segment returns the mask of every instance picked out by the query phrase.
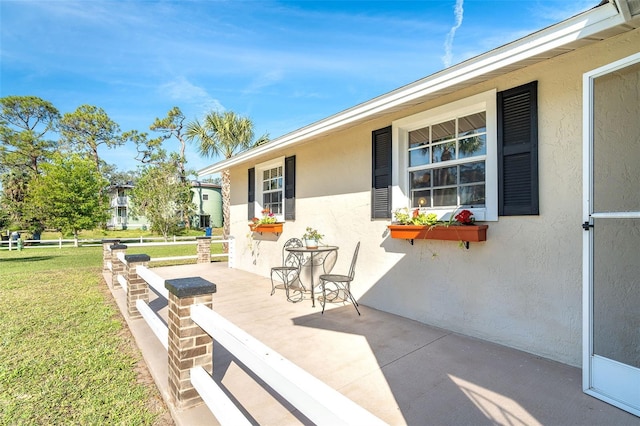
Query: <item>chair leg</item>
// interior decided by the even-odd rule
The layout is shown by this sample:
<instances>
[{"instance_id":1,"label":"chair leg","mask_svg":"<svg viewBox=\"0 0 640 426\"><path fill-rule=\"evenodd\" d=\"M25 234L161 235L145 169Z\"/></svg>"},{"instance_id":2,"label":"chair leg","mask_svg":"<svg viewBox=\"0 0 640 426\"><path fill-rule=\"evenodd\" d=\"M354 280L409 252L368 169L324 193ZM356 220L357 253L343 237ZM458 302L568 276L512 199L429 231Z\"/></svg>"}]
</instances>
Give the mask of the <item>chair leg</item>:
<instances>
[{"instance_id":1,"label":"chair leg","mask_svg":"<svg viewBox=\"0 0 640 426\"><path fill-rule=\"evenodd\" d=\"M322 295L321 303L322 307L322 311L321 314L324 314L325 307L326 301L326 290L325 283L322 279L321 281Z\"/></svg>"},{"instance_id":2,"label":"chair leg","mask_svg":"<svg viewBox=\"0 0 640 426\"><path fill-rule=\"evenodd\" d=\"M351 294L352 293L348 292L349 297L351 300L353 304L353 305L357 312L360 317L361 314L358 308L359 305L355 299Z\"/></svg>"}]
</instances>

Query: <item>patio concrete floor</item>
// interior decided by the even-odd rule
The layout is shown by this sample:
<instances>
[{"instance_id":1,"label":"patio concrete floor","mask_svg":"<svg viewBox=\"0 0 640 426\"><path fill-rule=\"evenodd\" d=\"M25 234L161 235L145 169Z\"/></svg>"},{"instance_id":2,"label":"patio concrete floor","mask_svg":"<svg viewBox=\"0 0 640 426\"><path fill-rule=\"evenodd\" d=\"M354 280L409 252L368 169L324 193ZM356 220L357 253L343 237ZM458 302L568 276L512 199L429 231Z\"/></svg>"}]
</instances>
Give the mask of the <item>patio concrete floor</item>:
<instances>
[{"instance_id":1,"label":"patio concrete floor","mask_svg":"<svg viewBox=\"0 0 640 426\"><path fill-rule=\"evenodd\" d=\"M225 267L226 263L203 264L155 268L155 272L166 279L200 276L216 284L217 292L214 296L213 309L247 332L391 425L640 425L640 418L584 394L581 389L581 370L523 352L437 328L361 305L362 317L349 305L329 306L322 316L319 304L312 308L310 298L298 303L287 302L283 290L270 297L271 284L268 278ZM263 425L311 424L308 420L251 373L222 347L214 343L214 376L228 391L253 423ZM127 320L162 396L167 398L167 371L166 352L142 320ZM171 413L178 425L218 424L204 404L192 409ZM166 306L159 298L149 303L166 319ZM124 292L116 288L113 292L120 309L124 310Z\"/></svg>"}]
</instances>

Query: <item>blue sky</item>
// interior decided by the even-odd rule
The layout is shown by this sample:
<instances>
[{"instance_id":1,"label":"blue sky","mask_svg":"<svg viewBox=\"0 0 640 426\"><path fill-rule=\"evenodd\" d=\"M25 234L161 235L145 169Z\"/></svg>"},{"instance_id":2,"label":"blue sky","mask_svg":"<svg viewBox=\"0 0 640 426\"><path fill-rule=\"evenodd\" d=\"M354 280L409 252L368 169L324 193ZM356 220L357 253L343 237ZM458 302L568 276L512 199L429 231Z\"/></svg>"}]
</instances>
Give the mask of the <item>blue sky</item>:
<instances>
[{"instance_id":1,"label":"blue sky","mask_svg":"<svg viewBox=\"0 0 640 426\"><path fill-rule=\"evenodd\" d=\"M72 112L83 103L103 108L122 130L146 131L156 117L164 117L173 106L179 106L189 121L203 116L208 110L232 111L252 119L258 136L266 133L275 138L553 24L597 5L598 0L545 0L299 1L149 1L0 0L0 96L33 95L51 102L63 113ZM133 144L111 150L101 149L102 158L126 171L138 167ZM197 170L218 160L199 157L193 145L187 151L188 167ZM177 151L177 142L167 148Z\"/></svg>"}]
</instances>

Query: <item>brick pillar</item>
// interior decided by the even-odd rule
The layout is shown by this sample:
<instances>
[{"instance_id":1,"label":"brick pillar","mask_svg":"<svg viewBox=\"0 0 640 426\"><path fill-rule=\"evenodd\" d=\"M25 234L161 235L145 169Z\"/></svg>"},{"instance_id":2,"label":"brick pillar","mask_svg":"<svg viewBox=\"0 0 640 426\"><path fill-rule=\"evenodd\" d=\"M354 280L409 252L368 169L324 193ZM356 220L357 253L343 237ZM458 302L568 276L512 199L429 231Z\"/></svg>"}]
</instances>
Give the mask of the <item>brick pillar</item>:
<instances>
[{"instance_id":1,"label":"brick pillar","mask_svg":"<svg viewBox=\"0 0 640 426\"><path fill-rule=\"evenodd\" d=\"M196 237L197 243L197 263L211 263L211 237L205 236L200 237Z\"/></svg>"},{"instance_id":2,"label":"brick pillar","mask_svg":"<svg viewBox=\"0 0 640 426\"><path fill-rule=\"evenodd\" d=\"M117 280L117 275L124 275L125 271L125 266L117 257L118 253L125 253L128 246L121 244L115 244L110 246L111 252L112 274L112 279L111 284L112 288L119 288L121 287Z\"/></svg>"},{"instance_id":3,"label":"brick pillar","mask_svg":"<svg viewBox=\"0 0 640 426\"><path fill-rule=\"evenodd\" d=\"M167 280L165 286L169 292L168 325L168 377L169 393L172 401L178 409L183 409L193 407L203 402L190 381L190 369L197 366L201 366L211 374L212 370L213 345L212 338L190 319L190 307L195 304L202 304L210 308L212 307L213 294L216 290L216 285L199 277Z\"/></svg>"},{"instance_id":4,"label":"brick pillar","mask_svg":"<svg viewBox=\"0 0 640 426\"><path fill-rule=\"evenodd\" d=\"M136 306L136 301L140 299L148 303L149 299L149 290L148 285L145 280L138 276L136 270L137 266L147 266L150 258L147 254L133 254L131 255L125 255L126 265L127 295L127 303L128 313L130 318L140 318L141 315Z\"/></svg>"},{"instance_id":5,"label":"brick pillar","mask_svg":"<svg viewBox=\"0 0 640 426\"><path fill-rule=\"evenodd\" d=\"M110 247L115 244L119 244L121 240L115 239L102 239L103 253L103 273L110 273L110 269L109 269L108 265L111 261L111 252Z\"/></svg>"}]
</instances>

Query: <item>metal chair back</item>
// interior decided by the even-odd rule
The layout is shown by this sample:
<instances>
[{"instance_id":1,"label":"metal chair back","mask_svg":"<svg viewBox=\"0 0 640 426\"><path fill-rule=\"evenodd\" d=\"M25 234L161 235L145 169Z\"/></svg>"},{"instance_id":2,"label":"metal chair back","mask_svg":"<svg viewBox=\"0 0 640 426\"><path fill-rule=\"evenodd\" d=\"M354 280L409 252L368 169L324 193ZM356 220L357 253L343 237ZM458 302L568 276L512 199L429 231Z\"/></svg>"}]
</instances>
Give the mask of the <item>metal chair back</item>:
<instances>
[{"instance_id":1,"label":"metal chair back","mask_svg":"<svg viewBox=\"0 0 640 426\"><path fill-rule=\"evenodd\" d=\"M348 276L352 282L355 276L355 268L359 250L360 244L360 242L358 242L354 251L353 259L352 260Z\"/></svg>"},{"instance_id":2,"label":"metal chair back","mask_svg":"<svg viewBox=\"0 0 640 426\"><path fill-rule=\"evenodd\" d=\"M301 239L297 238L291 238L285 243L282 250L282 254L283 262L282 266L299 268L301 264L301 253L288 252L286 248L299 247L303 247L303 243Z\"/></svg>"}]
</instances>

